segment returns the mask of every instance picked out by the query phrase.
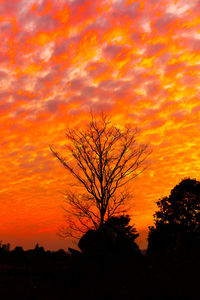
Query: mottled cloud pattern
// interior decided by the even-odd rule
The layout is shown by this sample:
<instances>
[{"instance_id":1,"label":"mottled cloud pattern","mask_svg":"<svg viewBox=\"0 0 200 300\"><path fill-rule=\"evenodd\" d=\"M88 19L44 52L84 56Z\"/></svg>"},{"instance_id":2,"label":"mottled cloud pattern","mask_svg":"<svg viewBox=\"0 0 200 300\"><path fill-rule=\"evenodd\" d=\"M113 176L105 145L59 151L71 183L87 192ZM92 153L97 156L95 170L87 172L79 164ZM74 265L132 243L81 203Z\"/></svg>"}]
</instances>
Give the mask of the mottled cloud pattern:
<instances>
[{"instance_id":1,"label":"mottled cloud pattern","mask_svg":"<svg viewBox=\"0 0 200 300\"><path fill-rule=\"evenodd\" d=\"M0 2L0 128L1 132L0 149L1 168L0 173L1 233L15 244L15 236L24 236L24 246L27 238L42 233L46 245L51 231L53 235L58 225L62 222L62 211L60 207L67 185L71 180L63 169L52 157L49 150L49 144L63 144L65 136L65 127L73 125L83 126L88 119L88 111L106 111L112 114L113 122L122 123L126 122L139 127L140 131L139 140L150 144L153 152L149 160L149 169L132 183L133 196L133 219L138 229L144 231L152 222L152 215L155 209L155 202L158 198L168 194L171 188L187 175L199 179L200 108L200 1L178 0L95 0L29 0L5 0Z\"/></svg>"}]
</instances>

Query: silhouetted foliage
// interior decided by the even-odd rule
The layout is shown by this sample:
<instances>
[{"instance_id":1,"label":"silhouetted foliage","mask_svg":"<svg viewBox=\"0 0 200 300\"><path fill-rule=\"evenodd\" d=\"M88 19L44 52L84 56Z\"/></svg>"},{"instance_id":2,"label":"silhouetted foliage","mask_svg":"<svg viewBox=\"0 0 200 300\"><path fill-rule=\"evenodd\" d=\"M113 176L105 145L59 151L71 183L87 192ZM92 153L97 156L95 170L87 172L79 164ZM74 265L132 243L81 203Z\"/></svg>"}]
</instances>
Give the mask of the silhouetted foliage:
<instances>
[{"instance_id":1,"label":"silhouetted foliage","mask_svg":"<svg viewBox=\"0 0 200 300\"><path fill-rule=\"evenodd\" d=\"M57 300L62 299L86 299L88 300L108 298L113 299L138 299L142 300L151 299L176 300L181 299L198 299L198 291L200 262L191 263L190 260L182 261L181 264L169 264L169 268L163 268L162 264L153 264L147 259L137 254L137 250L133 247L137 234L133 226L129 225L129 216L121 216L119 217L113 217L104 224L106 241L112 240L114 231L114 243L104 244L106 247L101 248L101 252L72 253L71 256L61 249L55 252L50 251L46 251L38 245L33 249L24 251L22 247L16 247L13 251L8 250L0 252L0 272L0 287L2 299L41 299L46 300L53 299ZM124 239L130 240L125 248Z\"/></svg>"},{"instance_id":2,"label":"silhouetted foliage","mask_svg":"<svg viewBox=\"0 0 200 300\"><path fill-rule=\"evenodd\" d=\"M54 258L57 260L61 260L61 261L66 258L67 254L66 253L63 249L59 249L59 250L53 253Z\"/></svg>"},{"instance_id":3,"label":"silhouetted foliage","mask_svg":"<svg viewBox=\"0 0 200 300\"><path fill-rule=\"evenodd\" d=\"M78 237L90 229L97 229L103 225L107 219L110 219L113 215L117 215L125 213L125 204L128 197L127 189L123 188L128 182L140 174L144 169L143 163L150 153L148 149L147 145L138 145L136 141L137 130L126 126L124 128L113 126L107 116L103 114L96 119L91 115L91 121L85 129L67 129L66 136L69 143L66 147L67 151L67 157L62 156L59 152L50 147L53 154L74 177L83 189L75 192L69 191L66 196L66 200L67 204L66 209L67 214L66 219L68 226L63 228L60 232L62 236L69 236Z\"/></svg>"},{"instance_id":4,"label":"silhouetted foliage","mask_svg":"<svg viewBox=\"0 0 200 300\"><path fill-rule=\"evenodd\" d=\"M6 252L10 251L10 243L2 244L2 241L0 241L0 252Z\"/></svg>"},{"instance_id":5,"label":"silhouetted foliage","mask_svg":"<svg viewBox=\"0 0 200 300\"><path fill-rule=\"evenodd\" d=\"M156 254L165 255L176 258L184 256L189 256L193 255L197 252L196 249L200 250L200 182L194 179L187 178L181 181L171 192L170 196L160 199L157 203L159 210L154 215L155 226L150 227L148 239L148 252Z\"/></svg>"},{"instance_id":6,"label":"silhouetted foliage","mask_svg":"<svg viewBox=\"0 0 200 300\"><path fill-rule=\"evenodd\" d=\"M96 230L89 230L84 234L80 240L78 245L80 249L81 249L83 253L108 253L110 252L120 254L135 254L140 252L135 240L139 235L136 230L133 226L129 225L130 219L129 215L123 215L119 216L114 216L107 220L103 226Z\"/></svg>"},{"instance_id":7,"label":"silhouetted foliage","mask_svg":"<svg viewBox=\"0 0 200 300\"><path fill-rule=\"evenodd\" d=\"M113 217L107 220L105 224L108 228L113 229L114 229L115 235L115 247L118 252L120 252L125 253L123 252L129 253L137 251L139 251L139 249L136 243L135 244L135 240L139 235L139 233L137 233L135 228L129 224L130 222L130 217L127 215L123 215L118 217L118 216Z\"/></svg>"}]
</instances>

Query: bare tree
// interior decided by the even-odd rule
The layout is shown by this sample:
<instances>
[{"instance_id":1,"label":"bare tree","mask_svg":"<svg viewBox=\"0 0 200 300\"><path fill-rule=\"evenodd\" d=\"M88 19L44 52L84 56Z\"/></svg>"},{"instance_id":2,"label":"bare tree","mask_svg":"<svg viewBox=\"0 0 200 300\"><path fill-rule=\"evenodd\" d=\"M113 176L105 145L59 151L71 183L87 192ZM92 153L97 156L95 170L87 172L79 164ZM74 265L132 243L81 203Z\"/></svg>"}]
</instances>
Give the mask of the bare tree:
<instances>
[{"instance_id":1,"label":"bare tree","mask_svg":"<svg viewBox=\"0 0 200 300\"><path fill-rule=\"evenodd\" d=\"M91 121L85 129L67 129L66 136L69 143L66 146L68 158L62 155L51 146L50 148L53 154L62 164L75 178L82 188L79 193L70 191L66 193L66 200L67 206L65 210L67 213L67 219L68 226L61 228L60 232L62 236L70 236L77 237L76 232L79 235L84 233L89 229L97 229L103 225L107 219L125 212L125 204L129 195L125 187L126 184L144 171L145 167L144 162L150 153L148 146L142 144L138 145L136 141L137 129L133 129L129 126L124 128L112 125L107 115L101 114L99 118L95 118L91 113Z\"/></svg>"}]
</instances>

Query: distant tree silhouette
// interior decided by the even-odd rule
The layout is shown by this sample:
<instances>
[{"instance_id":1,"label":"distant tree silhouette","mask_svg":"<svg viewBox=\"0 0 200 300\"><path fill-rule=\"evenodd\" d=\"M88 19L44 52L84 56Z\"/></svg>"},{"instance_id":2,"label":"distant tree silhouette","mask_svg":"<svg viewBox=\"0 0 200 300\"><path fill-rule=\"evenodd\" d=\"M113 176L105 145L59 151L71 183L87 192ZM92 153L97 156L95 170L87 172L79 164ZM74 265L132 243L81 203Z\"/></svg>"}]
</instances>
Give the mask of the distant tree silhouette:
<instances>
[{"instance_id":1,"label":"distant tree silhouette","mask_svg":"<svg viewBox=\"0 0 200 300\"><path fill-rule=\"evenodd\" d=\"M44 253L44 247L41 246L37 243L34 249L35 253L39 253L40 254Z\"/></svg>"},{"instance_id":2,"label":"distant tree silhouette","mask_svg":"<svg viewBox=\"0 0 200 300\"><path fill-rule=\"evenodd\" d=\"M80 189L80 193L69 191L66 195L66 200L67 226L61 229L60 234L65 237L69 236L78 237L90 229L97 229L102 226L109 219L114 215L125 213L124 205L128 197L127 189L123 188L128 182L140 174L145 168L143 163L150 153L147 145L140 145L136 143L137 130L126 126L122 127L112 125L106 114L103 114L96 119L91 114L91 120L85 129L67 129L66 136L69 143L66 148L67 150L67 157L61 154L52 147L50 147L53 154L61 163L74 177L83 189Z\"/></svg>"},{"instance_id":3,"label":"distant tree silhouette","mask_svg":"<svg viewBox=\"0 0 200 300\"><path fill-rule=\"evenodd\" d=\"M6 263L7 260L10 255L10 245L9 243L3 244L2 245L2 241L0 241L0 263L2 263L2 262Z\"/></svg>"},{"instance_id":4,"label":"distant tree silhouette","mask_svg":"<svg viewBox=\"0 0 200 300\"><path fill-rule=\"evenodd\" d=\"M139 253L140 251L135 241L135 240L139 235L136 230L133 226L129 225L130 219L129 215L122 215L120 216L114 216L107 220L103 226L96 230L88 230L82 237L79 241L78 245L82 252L87 253L106 253L110 252L115 253L122 254L126 253L127 254Z\"/></svg>"},{"instance_id":5,"label":"distant tree silhouette","mask_svg":"<svg viewBox=\"0 0 200 300\"><path fill-rule=\"evenodd\" d=\"M2 241L0 241L0 252L6 252L10 251L10 243L2 244Z\"/></svg>"},{"instance_id":6,"label":"distant tree silhouette","mask_svg":"<svg viewBox=\"0 0 200 300\"><path fill-rule=\"evenodd\" d=\"M183 180L176 186L172 190L170 196L160 199L157 203L159 210L154 215L155 226L149 227L148 246L148 252L151 253L160 253L171 256L172 255L184 253L191 254L190 252L194 253L196 246L200 251L200 182L194 179L187 178Z\"/></svg>"},{"instance_id":7,"label":"distant tree silhouette","mask_svg":"<svg viewBox=\"0 0 200 300\"><path fill-rule=\"evenodd\" d=\"M16 261L14 262L21 263L23 260L24 262L25 256L25 252L23 248L24 247L18 246L16 246L12 251L12 258Z\"/></svg>"}]
</instances>

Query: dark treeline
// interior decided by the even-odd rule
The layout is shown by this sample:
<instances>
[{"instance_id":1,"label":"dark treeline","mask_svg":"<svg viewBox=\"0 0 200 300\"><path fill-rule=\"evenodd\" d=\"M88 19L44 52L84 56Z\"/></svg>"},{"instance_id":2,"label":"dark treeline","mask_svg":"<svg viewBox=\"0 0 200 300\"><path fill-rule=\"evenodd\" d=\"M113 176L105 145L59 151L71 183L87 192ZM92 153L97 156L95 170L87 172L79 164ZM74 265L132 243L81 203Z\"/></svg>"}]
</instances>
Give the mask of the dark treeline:
<instances>
[{"instance_id":1,"label":"dark treeline","mask_svg":"<svg viewBox=\"0 0 200 300\"><path fill-rule=\"evenodd\" d=\"M48 261L48 262L53 261L57 261L65 259L67 257L67 253L62 249L60 249L57 251L45 251L45 249L37 244L36 245L34 249L26 250L25 250L20 246L15 247L11 252L10 247L10 243L4 244L0 241L0 261L1 265L6 264L12 263L16 264L21 263L27 264L27 268L29 264L45 263L43 262Z\"/></svg>"},{"instance_id":2,"label":"dark treeline","mask_svg":"<svg viewBox=\"0 0 200 300\"><path fill-rule=\"evenodd\" d=\"M181 181L171 192L169 196L157 201L158 210L154 213L154 226L149 227L148 246L146 253L141 252L136 242L138 234L134 226L130 225L130 217L126 215L111 216L102 226L95 230L89 229L81 238L78 244L80 251L70 248L67 253L62 249L56 252L46 251L37 244L35 249L24 251L20 246L11 251L9 244L0 244L0 289L2 298L11 299L63 299L164 299L200 299L198 286L200 278L199 274L200 266L200 181L188 178Z\"/></svg>"}]
</instances>

